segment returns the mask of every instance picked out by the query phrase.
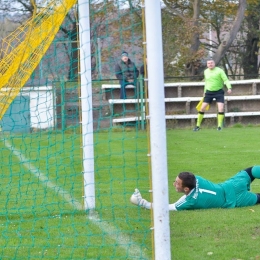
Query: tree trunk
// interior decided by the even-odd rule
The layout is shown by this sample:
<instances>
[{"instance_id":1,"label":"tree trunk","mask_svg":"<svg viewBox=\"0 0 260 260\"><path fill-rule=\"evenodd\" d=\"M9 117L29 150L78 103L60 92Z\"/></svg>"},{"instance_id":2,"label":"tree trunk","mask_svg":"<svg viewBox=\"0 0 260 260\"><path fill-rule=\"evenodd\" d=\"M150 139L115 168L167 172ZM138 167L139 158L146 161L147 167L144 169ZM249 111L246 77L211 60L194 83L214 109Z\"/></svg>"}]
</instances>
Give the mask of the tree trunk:
<instances>
[{"instance_id":1,"label":"tree trunk","mask_svg":"<svg viewBox=\"0 0 260 260\"><path fill-rule=\"evenodd\" d=\"M246 41L246 49L244 54L242 58L242 63L244 74L244 79L257 78L258 76L258 57L257 55L259 48L257 45L259 40L259 38L251 38L248 34L248 37Z\"/></svg>"},{"instance_id":2,"label":"tree trunk","mask_svg":"<svg viewBox=\"0 0 260 260\"><path fill-rule=\"evenodd\" d=\"M192 24L192 28L194 28L194 32L193 32L191 40L190 55L191 59L186 65L186 75L189 76L193 76L198 75L198 73L200 65L200 61L195 58L197 53L199 49L200 43L199 25L200 7L200 0L194 0L193 5L193 13Z\"/></svg>"},{"instance_id":3,"label":"tree trunk","mask_svg":"<svg viewBox=\"0 0 260 260\"><path fill-rule=\"evenodd\" d=\"M237 33L239 30L244 17L246 6L246 0L239 0L239 7L236 16L235 20L231 29L229 33L228 32L225 38L219 46L216 52L213 57L214 60L216 64L218 64L225 54L228 49L231 45L233 41L236 37Z\"/></svg>"},{"instance_id":4,"label":"tree trunk","mask_svg":"<svg viewBox=\"0 0 260 260\"><path fill-rule=\"evenodd\" d=\"M254 16L247 16L246 19L246 25L248 28L248 33L246 34L245 49L242 55L242 65L244 73L244 77L245 79L256 78L258 77L258 54L259 48L258 44L259 40L258 34L259 26L259 18ZM259 7L256 9L259 9L260 5Z\"/></svg>"}]
</instances>

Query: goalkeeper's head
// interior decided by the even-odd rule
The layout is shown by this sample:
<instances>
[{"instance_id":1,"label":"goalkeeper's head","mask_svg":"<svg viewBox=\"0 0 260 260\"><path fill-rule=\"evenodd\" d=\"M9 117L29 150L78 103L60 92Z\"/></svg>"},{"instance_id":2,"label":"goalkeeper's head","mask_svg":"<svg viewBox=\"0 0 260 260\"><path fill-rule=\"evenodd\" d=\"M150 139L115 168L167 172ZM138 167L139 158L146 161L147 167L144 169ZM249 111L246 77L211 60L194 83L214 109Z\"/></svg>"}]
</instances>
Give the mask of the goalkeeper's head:
<instances>
[{"instance_id":1,"label":"goalkeeper's head","mask_svg":"<svg viewBox=\"0 0 260 260\"><path fill-rule=\"evenodd\" d=\"M176 178L176 179L173 185L174 185L177 192L181 192L186 194L187 195L192 189L196 187L196 180L195 175L189 172L181 172Z\"/></svg>"}]
</instances>

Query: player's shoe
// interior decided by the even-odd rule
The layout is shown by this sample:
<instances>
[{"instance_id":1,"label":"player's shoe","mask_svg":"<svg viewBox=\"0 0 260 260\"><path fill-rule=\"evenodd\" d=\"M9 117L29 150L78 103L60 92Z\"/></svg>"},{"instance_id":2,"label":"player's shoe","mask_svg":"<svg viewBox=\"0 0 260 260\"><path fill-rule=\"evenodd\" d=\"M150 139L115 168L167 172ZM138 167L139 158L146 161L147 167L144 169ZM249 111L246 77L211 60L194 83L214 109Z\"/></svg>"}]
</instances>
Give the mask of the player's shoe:
<instances>
[{"instance_id":1,"label":"player's shoe","mask_svg":"<svg viewBox=\"0 0 260 260\"><path fill-rule=\"evenodd\" d=\"M217 131L221 131L222 129L223 128L219 127L218 126Z\"/></svg>"},{"instance_id":2,"label":"player's shoe","mask_svg":"<svg viewBox=\"0 0 260 260\"><path fill-rule=\"evenodd\" d=\"M195 131L199 131L201 129L199 128L201 127L197 126L192 130Z\"/></svg>"},{"instance_id":3,"label":"player's shoe","mask_svg":"<svg viewBox=\"0 0 260 260\"><path fill-rule=\"evenodd\" d=\"M135 189L135 191L130 198L130 202L136 205L140 205L140 203L142 199L142 197L140 191L137 189Z\"/></svg>"}]
</instances>

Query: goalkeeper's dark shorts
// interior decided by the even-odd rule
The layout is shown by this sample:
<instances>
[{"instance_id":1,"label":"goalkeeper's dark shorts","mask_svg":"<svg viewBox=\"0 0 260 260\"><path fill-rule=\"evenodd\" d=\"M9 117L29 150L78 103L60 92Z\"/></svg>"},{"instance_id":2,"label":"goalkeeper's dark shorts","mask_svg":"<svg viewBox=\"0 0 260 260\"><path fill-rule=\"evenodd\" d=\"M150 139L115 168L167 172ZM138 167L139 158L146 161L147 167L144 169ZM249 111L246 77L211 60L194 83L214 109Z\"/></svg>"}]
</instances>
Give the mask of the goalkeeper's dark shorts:
<instances>
[{"instance_id":1,"label":"goalkeeper's dark shorts","mask_svg":"<svg viewBox=\"0 0 260 260\"><path fill-rule=\"evenodd\" d=\"M204 102L210 104L212 103L213 99L217 100L215 101L219 103L224 103L224 91L225 90L221 89L217 91L212 91L206 90L205 96L204 98Z\"/></svg>"}]
</instances>

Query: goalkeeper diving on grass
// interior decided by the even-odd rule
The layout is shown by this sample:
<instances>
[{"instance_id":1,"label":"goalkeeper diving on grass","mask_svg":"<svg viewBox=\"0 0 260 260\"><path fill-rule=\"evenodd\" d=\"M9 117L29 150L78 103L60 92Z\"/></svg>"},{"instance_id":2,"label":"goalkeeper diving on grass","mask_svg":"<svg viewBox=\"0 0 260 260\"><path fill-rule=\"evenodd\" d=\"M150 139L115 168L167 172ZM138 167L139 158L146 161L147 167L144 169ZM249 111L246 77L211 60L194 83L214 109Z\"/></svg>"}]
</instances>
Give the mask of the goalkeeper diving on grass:
<instances>
[{"instance_id":1,"label":"goalkeeper diving on grass","mask_svg":"<svg viewBox=\"0 0 260 260\"><path fill-rule=\"evenodd\" d=\"M179 200L172 204L169 204L169 211L174 211L199 209L220 208L230 208L252 206L260 203L260 193L254 193L250 191L250 186L254 179L260 179L260 166L253 166L240 171L234 176L222 183L216 184L206 179L189 172L181 172L176 178L173 184L177 192L184 193L184 194ZM134 204L147 209L152 209L152 203L142 198L140 191L136 188L135 191L130 198L130 201Z\"/></svg>"}]
</instances>

